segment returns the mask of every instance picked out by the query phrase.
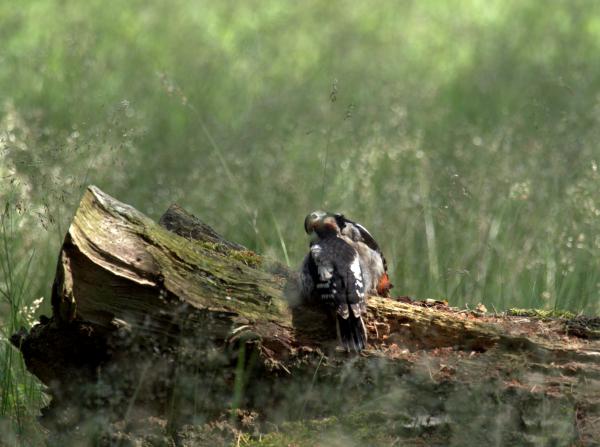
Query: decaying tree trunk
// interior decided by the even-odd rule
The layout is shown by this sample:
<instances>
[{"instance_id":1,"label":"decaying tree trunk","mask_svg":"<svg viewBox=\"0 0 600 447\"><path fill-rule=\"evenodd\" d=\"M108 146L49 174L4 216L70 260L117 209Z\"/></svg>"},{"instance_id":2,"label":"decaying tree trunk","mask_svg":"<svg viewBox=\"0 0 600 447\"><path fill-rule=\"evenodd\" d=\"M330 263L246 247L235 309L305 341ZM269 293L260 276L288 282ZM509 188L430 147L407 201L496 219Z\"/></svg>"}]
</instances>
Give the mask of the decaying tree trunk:
<instances>
[{"instance_id":1,"label":"decaying tree trunk","mask_svg":"<svg viewBox=\"0 0 600 447\"><path fill-rule=\"evenodd\" d=\"M100 414L107 420L142 421L149 417L164 417L168 431L185 444L180 428L217 418L227 409L262 421L261 430L285 421L334 420L352 437L368 437L374 445L404 444L461 445L484 442L500 445L563 445L600 443L600 320L584 317L543 319L532 316L492 315L452 309L442 302L420 302L372 297L368 304L369 349L357 356L339 352L323 311L297 303L294 272L219 236L215 231L174 204L157 223L131 207L113 199L95 187L88 188L68 231L59 258L52 298L53 315L29 331L16 334L12 342L22 350L28 369L47 385L54 401L44 414L50 425L65 430Z\"/></svg>"}]
</instances>

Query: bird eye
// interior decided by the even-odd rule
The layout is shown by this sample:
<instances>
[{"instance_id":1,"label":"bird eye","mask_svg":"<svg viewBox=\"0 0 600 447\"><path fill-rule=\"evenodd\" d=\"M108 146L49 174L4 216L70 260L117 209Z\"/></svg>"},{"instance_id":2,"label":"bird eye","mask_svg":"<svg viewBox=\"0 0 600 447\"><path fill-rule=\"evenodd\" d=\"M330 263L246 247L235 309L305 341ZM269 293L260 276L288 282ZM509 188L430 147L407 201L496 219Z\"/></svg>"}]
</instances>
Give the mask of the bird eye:
<instances>
[{"instance_id":1,"label":"bird eye","mask_svg":"<svg viewBox=\"0 0 600 447\"><path fill-rule=\"evenodd\" d=\"M318 217L319 217L317 213L312 213L311 216L312 219L318 219Z\"/></svg>"}]
</instances>

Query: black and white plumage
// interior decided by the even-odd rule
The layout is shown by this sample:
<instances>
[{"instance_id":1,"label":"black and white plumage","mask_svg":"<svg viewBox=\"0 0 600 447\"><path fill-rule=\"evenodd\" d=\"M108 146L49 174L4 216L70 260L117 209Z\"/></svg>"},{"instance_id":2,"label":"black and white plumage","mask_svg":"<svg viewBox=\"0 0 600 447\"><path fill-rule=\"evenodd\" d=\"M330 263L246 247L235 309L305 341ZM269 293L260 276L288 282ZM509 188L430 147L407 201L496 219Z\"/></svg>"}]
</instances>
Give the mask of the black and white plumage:
<instances>
[{"instance_id":1,"label":"black and white plumage","mask_svg":"<svg viewBox=\"0 0 600 447\"><path fill-rule=\"evenodd\" d=\"M301 274L303 295L307 298L322 304L335 315L337 334L342 345L347 351L354 350L358 352L365 348L367 340L367 334L364 322L364 316L366 312L365 297L365 286L361 269L360 257L356 250L341 233L335 217L331 214L323 215L316 215L312 213L305 219L305 230L313 236L309 251L303 263Z\"/></svg>"},{"instance_id":2,"label":"black and white plumage","mask_svg":"<svg viewBox=\"0 0 600 447\"><path fill-rule=\"evenodd\" d=\"M362 225L347 218L343 214L337 213L334 215L342 236L346 238L349 242L357 251L359 255L365 284L365 291L369 294L373 295L388 296L390 289L394 286L390 283L387 271L387 262L377 242L368 230Z\"/></svg>"}]
</instances>

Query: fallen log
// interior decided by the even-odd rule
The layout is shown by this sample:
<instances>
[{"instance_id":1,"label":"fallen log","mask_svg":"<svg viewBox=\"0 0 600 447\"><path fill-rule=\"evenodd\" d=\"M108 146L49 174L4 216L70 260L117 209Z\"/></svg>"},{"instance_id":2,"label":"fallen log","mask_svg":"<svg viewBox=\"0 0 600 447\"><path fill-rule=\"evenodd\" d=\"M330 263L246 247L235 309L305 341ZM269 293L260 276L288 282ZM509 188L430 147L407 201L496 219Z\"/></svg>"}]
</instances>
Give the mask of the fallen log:
<instances>
[{"instance_id":1,"label":"fallen log","mask_svg":"<svg viewBox=\"0 0 600 447\"><path fill-rule=\"evenodd\" d=\"M344 436L375 445L404 444L461 445L483 442L520 445L571 444L591 445L600 440L600 320L592 318L541 318L519 315L493 315L450 308L444 301L413 302L408 299L369 298L368 307L369 348L359 356L337 351L335 339L322 310L304 305L298 301L295 272L228 240L178 206L172 206L158 223L92 186L85 193L63 243L52 292L52 318L43 317L29 333L23 331L13 336L12 343L21 349L28 369L47 385L53 401L44 412L45 422L57 436L88 424L126 422L128 432L148 430L148 418L163 418L159 436L184 445L188 439L210 438L206 431L227 412L231 424L256 419L255 432L282 443L290 441L302 444L303 421L312 420L310 428L323 442L343 430ZM249 436L237 424L234 432Z\"/></svg>"}]
</instances>

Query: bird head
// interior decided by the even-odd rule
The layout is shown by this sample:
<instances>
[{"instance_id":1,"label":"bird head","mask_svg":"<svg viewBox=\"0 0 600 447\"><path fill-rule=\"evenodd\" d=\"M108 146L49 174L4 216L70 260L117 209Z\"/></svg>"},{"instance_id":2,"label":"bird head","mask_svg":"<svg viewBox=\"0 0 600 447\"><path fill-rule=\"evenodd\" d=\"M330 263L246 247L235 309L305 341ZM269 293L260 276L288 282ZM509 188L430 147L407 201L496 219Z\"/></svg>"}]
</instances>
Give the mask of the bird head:
<instances>
[{"instance_id":1,"label":"bird head","mask_svg":"<svg viewBox=\"0 0 600 447\"><path fill-rule=\"evenodd\" d=\"M339 233L340 229L336 219L336 215L328 212L317 210L307 215L304 223L304 227L307 234L312 235L315 233L319 236L322 236L328 233Z\"/></svg>"}]
</instances>

